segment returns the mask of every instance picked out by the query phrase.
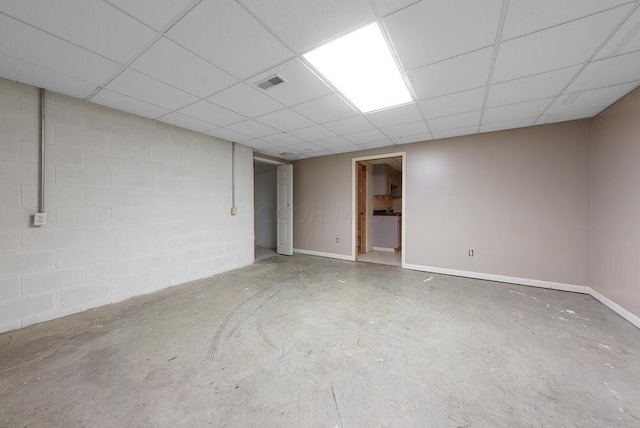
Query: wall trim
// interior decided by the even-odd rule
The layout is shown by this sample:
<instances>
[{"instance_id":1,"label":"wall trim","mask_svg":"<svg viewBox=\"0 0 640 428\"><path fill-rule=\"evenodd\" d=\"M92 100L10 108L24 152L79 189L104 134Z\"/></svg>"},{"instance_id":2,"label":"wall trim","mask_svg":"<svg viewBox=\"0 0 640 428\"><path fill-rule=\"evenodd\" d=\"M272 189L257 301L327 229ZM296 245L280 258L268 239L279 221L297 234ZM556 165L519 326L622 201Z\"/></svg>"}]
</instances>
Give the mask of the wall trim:
<instances>
[{"instance_id":1,"label":"wall trim","mask_svg":"<svg viewBox=\"0 0 640 428\"><path fill-rule=\"evenodd\" d=\"M636 316L613 301L592 288L590 288L590 295L597 300L637 327L640 328L640 317Z\"/></svg>"},{"instance_id":2,"label":"wall trim","mask_svg":"<svg viewBox=\"0 0 640 428\"><path fill-rule=\"evenodd\" d=\"M402 267L407 269L456 276L478 279L522 285L564 291L586 294L590 294L591 290L590 287L578 285L568 284L553 282L506 276L482 273L449 269L410 264L404 264Z\"/></svg>"},{"instance_id":3,"label":"wall trim","mask_svg":"<svg viewBox=\"0 0 640 428\"><path fill-rule=\"evenodd\" d=\"M320 252L316 251L300 249L293 248L293 252L295 253L323 257L337 259L349 261L355 261L354 257L349 255L345 255L333 253Z\"/></svg>"}]
</instances>

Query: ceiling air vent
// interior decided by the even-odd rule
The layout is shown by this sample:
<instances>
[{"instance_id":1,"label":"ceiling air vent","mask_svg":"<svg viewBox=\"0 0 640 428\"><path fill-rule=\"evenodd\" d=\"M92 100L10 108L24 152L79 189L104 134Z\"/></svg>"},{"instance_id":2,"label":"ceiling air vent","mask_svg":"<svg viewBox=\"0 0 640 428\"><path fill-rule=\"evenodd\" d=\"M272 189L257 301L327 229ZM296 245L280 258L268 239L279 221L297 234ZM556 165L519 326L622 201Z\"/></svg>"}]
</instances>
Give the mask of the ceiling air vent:
<instances>
[{"instance_id":1,"label":"ceiling air vent","mask_svg":"<svg viewBox=\"0 0 640 428\"><path fill-rule=\"evenodd\" d=\"M260 88L264 90L268 89L272 87L286 82L286 80L279 75L275 75L271 76L264 80L257 82L256 85Z\"/></svg>"}]
</instances>

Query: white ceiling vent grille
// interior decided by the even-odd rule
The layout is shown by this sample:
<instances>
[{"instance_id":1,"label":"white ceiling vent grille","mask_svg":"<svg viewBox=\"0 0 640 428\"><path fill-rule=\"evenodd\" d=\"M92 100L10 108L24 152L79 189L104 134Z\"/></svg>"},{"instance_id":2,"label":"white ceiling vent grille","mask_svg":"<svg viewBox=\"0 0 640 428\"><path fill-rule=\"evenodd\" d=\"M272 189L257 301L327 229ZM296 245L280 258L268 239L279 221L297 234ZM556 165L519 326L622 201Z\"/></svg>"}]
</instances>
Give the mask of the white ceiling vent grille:
<instances>
[{"instance_id":1,"label":"white ceiling vent grille","mask_svg":"<svg viewBox=\"0 0 640 428\"><path fill-rule=\"evenodd\" d=\"M256 85L260 88L264 90L268 89L272 87L286 82L286 80L282 77L280 75L276 74L256 83Z\"/></svg>"}]
</instances>

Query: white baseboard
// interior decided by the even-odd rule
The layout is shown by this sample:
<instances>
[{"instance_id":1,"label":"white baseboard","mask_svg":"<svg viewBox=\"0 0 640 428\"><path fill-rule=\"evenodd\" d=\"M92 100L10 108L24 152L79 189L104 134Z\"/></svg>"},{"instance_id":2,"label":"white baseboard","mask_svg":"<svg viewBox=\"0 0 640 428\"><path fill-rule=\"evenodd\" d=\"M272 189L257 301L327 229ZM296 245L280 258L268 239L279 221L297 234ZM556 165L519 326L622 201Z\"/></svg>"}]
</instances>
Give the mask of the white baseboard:
<instances>
[{"instance_id":1,"label":"white baseboard","mask_svg":"<svg viewBox=\"0 0 640 428\"><path fill-rule=\"evenodd\" d=\"M382 247L375 247L374 245L373 249L374 251L378 251L394 253L396 251L394 248Z\"/></svg>"},{"instance_id":2,"label":"white baseboard","mask_svg":"<svg viewBox=\"0 0 640 428\"><path fill-rule=\"evenodd\" d=\"M568 284L553 282L506 276L473 272L448 269L409 264L405 264L403 267L408 269L436 273L485 280L523 285L556 290L574 292L584 294L590 294L590 287L578 285Z\"/></svg>"},{"instance_id":3,"label":"white baseboard","mask_svg":"<svg viewBox=\"0 0 640 428\"><path fill-rule=\"evenodd\" d=\"M349 261L355 261L353 256L344 255L332 253L321 252L294 248L292 252L297 253L322 257L337 259Z\"/></svg>"},{"instance_id":4,"label":"white baseboard","mask_svg":"<svg viewBox=\"0 0 640 428\"><path fill-rule=\"evenodd\" d=\"M640 317L633 314L608 298L597 291L591 287L590 292L591 296L593 297L631 323L640 329Z\"/></svg>"}]
</instances>

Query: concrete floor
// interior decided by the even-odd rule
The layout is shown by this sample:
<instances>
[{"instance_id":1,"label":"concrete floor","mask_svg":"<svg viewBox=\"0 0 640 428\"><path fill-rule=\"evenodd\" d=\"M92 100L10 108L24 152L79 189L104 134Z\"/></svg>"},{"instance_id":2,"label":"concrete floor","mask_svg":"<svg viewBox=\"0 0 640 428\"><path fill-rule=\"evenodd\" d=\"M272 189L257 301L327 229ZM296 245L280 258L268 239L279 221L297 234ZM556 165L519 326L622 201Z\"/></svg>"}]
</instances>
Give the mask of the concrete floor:
<instances>
[{"instance_id":1,"label":"concrete floor","mask_svg":"<svg viewBox=\"0 0 640 428\"><path fill-rule=\"evenodd\" d=\"M640 331L589 296L417 272L386 266L296 255L272 257L243 269L58 320L0 335L0 426L293 426L411 426L456 427L517 426L640 427Z\"/></svg>"},{"instance_id":2,"label":"concrete floor","mask_svg":"<svg viewBox=\"0 0 640 428\"><path fill-rule=\"evenodd\" d=\"M275 249L271 248L260 247L256 246L254 250L255 254L255 261L257 262L273 256L277 254Z\"/></svg>"},{"instance_id":3,"label":"concrete floor","mask_svg":"<svg viewBox=\"0 0 640 428\"><path fill-rule=\"evenodd\" d=\"M400 251L393 252L377 251L371 251L368 253L363 253L358 255L358 262L364 262L382 264L401 267L402 263L402 252Z\"/></svg>"}]
</instances>

